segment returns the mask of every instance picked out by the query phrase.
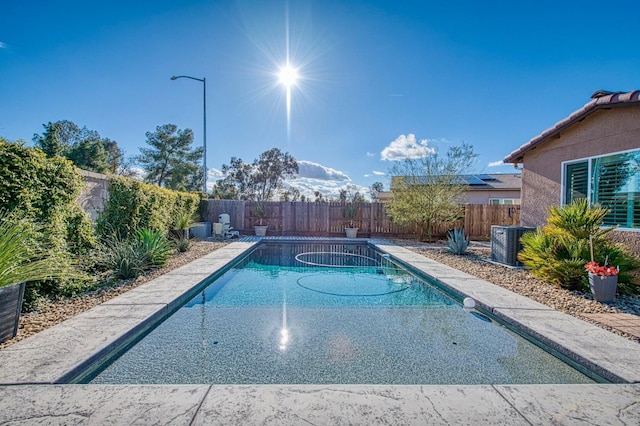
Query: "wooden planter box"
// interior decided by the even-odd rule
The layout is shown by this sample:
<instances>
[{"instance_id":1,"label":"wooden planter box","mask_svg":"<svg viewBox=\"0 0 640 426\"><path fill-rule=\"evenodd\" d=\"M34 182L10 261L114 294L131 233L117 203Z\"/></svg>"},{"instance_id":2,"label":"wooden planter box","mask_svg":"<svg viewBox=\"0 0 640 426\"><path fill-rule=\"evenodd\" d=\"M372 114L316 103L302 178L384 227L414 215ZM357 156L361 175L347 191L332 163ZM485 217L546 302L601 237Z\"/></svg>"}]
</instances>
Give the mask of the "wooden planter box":
<instances>
[{"instance_id":1,"label":"wooden planter box","mask_svg":"<svg viewBox=\"0 0 640 426\"><path fill-rule=\"evenodd\" d=\"M24 295L25 286L24 282L3 287L0 288L0 343L12 338L16 336L18 328L18 324Z\"/></svg>"}]
</instances>

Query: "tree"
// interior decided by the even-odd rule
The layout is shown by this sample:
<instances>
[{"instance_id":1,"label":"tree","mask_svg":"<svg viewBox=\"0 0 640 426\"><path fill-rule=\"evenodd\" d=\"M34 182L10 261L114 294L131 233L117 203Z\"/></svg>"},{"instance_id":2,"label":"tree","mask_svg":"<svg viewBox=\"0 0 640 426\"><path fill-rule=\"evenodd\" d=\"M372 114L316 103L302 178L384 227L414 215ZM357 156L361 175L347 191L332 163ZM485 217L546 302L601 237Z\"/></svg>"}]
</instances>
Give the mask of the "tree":
<instances>
[{"instance_id":1,"label":"tree","mask_svg":"<svg viewBox=\"0 0 640 426\"><path fill-rule=\"evenodd\" d=\"M141 154L138 158L138 162L146 172L145 182L151 183L174 190L195 191L202 186L202 169L199 165L203 155L203 148L199 147L192 150L193 134L191 129L179 130L175 124L166 124L161 126L157 126L155 132L146 132L146 139L151 148L140 148Z\"/></svg>"},{"instance_id":2,"label":"tree","mask_svg":"<svg viewBox=\"0 0 640 426\"><path fill-rule=\"evenodd\" d=\"M42 135L34 134L33 139L35 145L43 151L49 157L61 156L70 159L78 168L99 173L119 173L123 171L124 156L116 142L107 138L102 138L98 132L85 127L81 128L71 121L67 120L61 120L43 125L44 129Z\"/></svg>"},{"instance_id":3,"label":"tree","mask_svg":"<svg viewBox=\"0 0 640 426\"><path fill-rule=\"evenodd\" d=\"M364 196L358 191L357 186L349 184L345 186L345 188L340 189L338 198L341 203L348 203L346 202L359 203L366 202Z\"/></svg>"},{"instance_id":4,"label":"tree","mask_svg":"<svg viewBox=\"0 0 640 426\"><path fill-rule=\"evenodd\" d=\"M283 153L279 148L273 148L262 153L258 160L254 161L253 165L255 169L253 176L253 182L255 190L255 196L258 201L263 201L270 200L277 190L282 189L285 178L292 178L299 170L297 162L289 153Z\"/></svg>"},{"instance_id":5,"label":"tree","mask_svg":"<svg viewBox=\"0 0 640 426\"><path fill-rule=\"evenodd\" d=\"M231 199L265 201L273 199L284 187L284 179L293 177L299 171L297 161L288 153L284 153L277 147L264 152L251 164L246 163L239 158L232 157L229 165L222 165L222 171L226 178L217 182L214 188L214 197L222 199ZM295 197L295 193L290 188L288 193L284 192L289 198Z\"/></svg>"},{"instance_id":6,"label":"tree","mask_svg":"<svg viewBox=\"0 0 640 426\"><path fill-rule=\"evenodd\" d=\"M382 182L375 182L369 187L369 191L371 198L372 201L378 201L378 194L383 191L383 187L384 187Z\"/></svg>"},{"instance_id":7,"label":"tree","mask_svg":"<svg viewBox=\"0 0 640 426\"><path fill-rule=\"evenodd\" d=\"M396 164L391 168L390 173L392 180L391 188L392 196L391 201L384 206L394 222L401 224L416 223L420 226L420 238L431 242L432 236L432 227L440 223L451 224L463 217L464 207L461 202L468 185L461 177L463 173L468 173L478 155L473 152L473 147L465 142L460 146L450 147L445 156L440 156L437 151L423 158L407 158Z\"/></svg>"}]
</instances>

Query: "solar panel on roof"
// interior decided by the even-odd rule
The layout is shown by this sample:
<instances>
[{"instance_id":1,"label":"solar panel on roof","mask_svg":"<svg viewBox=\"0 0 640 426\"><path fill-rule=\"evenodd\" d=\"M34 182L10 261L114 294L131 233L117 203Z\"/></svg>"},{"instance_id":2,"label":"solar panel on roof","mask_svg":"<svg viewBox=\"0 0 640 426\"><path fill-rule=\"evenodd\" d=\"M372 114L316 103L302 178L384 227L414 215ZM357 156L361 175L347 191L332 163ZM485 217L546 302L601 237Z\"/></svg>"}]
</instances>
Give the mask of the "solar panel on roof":
<instances>
[{"instance_id":1,"label":"solar panel on roof","mask_svg":"<svg viewBox=\"0 0 640 426\"><path fill-rule=\"evenodd\" d=\"M482 180L476 176L472 175L465 175L464 178L469 185L485 185L486 183Z\"/></svg>"},{"instance_id":2,"label":"solar panel on roof","mask_svg":"<svg viewBox=\"0 0 640 426\"><path fill-rule=\"evenodd\" d=\"M474 175L479 179L480 179L484 181L491 180L497 180L497 179L490 175L486 174L481 174L477 175Z\"/></svg>"}]
</instances>

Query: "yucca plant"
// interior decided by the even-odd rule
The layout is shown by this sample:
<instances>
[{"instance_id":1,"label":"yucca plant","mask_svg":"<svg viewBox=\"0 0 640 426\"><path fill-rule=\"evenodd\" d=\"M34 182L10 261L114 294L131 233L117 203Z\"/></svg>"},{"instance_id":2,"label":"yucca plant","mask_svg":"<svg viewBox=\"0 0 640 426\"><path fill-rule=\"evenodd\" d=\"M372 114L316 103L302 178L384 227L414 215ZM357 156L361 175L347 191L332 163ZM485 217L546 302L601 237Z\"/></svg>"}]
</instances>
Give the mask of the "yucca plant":
<instances>
[{"instance_id":1,"label":"yucca plant","mask_svg":"<svg viewBox=\"0 0 640 426\"><path fill-rule=\"evenodd\" d=\"M450 252L456 255L462 255L466 253L470 245L470 236L465 236L463 228L456 228L452 231L448 231L448 241L447 241Z\"/></svg>"}]
</instances>

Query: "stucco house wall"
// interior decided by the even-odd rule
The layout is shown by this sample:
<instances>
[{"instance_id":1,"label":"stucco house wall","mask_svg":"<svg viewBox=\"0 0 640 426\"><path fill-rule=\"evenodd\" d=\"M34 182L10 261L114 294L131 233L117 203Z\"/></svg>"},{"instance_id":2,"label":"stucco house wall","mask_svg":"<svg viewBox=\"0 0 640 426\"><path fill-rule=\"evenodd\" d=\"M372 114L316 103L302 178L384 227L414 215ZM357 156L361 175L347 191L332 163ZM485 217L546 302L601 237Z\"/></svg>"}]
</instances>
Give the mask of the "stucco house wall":
<instances>
[{"instance_id":1,"label":"stucco house wall","mask_svg":"<svg viewBox=\"0 0 640 426\"><path fill-rule=\"evenodd\" d=\"M640 91L624 92L612 92L598 91L592 95L592 101L532 139L505 157L504 162L514 164L522 169L521 216L521 226L534 227L546 224L549 207L561 205L563 193L562 182L563 162L616 153L640 148ZM626 245L636 254L640 256L640 229L620 229L612 233L613 239Z\"/></svg>"},{"instance_id":2,"label":"stucco house wall","mask_svg":"<svg viewBox=\"0 0 640 426\"><path fill-rule=\"evenodd\" d=\"M582 122L577 123L560 133L560 137L548 140L525 154L523 160L521 209L521 222L523 226L539 226L545 224L549 207L561 204L562 189L561 185L562 173L562 162L638 148L640 144L640 106L635 107L617 108L596 111Z\"/></svg>"},{"instance_id":3,"label":"stucco house wall","mask_svg":"<svg viewBox=\"0 0 640 426\"><path fill-rule=\"evenodd\" d=\"M491 199L509 199L520 200L521 195L519 190L485 190L483 191L467 191L465 197L464 202L468 204L489 204ZM516 205L519 201L515 203Z\"/></svg>"}]
</instances>

